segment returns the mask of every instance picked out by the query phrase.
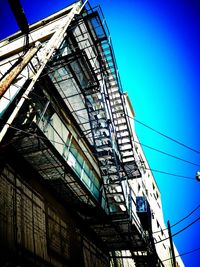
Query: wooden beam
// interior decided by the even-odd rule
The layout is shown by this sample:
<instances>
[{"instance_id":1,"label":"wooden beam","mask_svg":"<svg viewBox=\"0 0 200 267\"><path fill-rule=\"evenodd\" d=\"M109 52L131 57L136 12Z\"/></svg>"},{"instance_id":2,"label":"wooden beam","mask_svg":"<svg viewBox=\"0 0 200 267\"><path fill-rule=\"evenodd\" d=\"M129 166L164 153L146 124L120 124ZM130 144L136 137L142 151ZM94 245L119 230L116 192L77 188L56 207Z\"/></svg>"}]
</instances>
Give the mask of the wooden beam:
<instances>
[{"instance_id":1,"label":"wooden beam","mask_svg":"<svg viewBox=\"0 0 200 267\"><path fill-rule=\"evenodd\" d=\"M41 43L39 43L35 46L30 48L28 51L20 61L19 59L19 63L13 68L11 70L0 82L0 98L1 98L12 83L21 72L28 64L35 54L37 53L41 46Z\"/></svg>"}]
</instances>

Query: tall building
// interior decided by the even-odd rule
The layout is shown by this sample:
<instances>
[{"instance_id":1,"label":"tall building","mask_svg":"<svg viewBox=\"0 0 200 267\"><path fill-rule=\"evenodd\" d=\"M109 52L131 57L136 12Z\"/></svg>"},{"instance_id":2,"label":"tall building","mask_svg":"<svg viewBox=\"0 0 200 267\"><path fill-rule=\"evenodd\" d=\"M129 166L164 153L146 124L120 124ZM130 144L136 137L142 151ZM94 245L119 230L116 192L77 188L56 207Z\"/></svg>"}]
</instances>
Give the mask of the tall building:
<instances>
[{"instance_id":1,"label":"tall building","mask_svg":"<svg viewBox=\"0 0 200 267\"><path fill-rule=\"evenodd\" d=\"M123 267L184 266L174 245L170 244L168 232L164 223L160 193L137 137L133 123L134 112L127 93L123 93L108 29L100 7L92 8L88 3L84 5L79 1L27 28L23 19L21 23L21 31L10 36L0 42L0 118L1 129L0 136L1 147L0 154L0 243L1 249L0 266L46 266Z\"/></svg>"}]
</instances>

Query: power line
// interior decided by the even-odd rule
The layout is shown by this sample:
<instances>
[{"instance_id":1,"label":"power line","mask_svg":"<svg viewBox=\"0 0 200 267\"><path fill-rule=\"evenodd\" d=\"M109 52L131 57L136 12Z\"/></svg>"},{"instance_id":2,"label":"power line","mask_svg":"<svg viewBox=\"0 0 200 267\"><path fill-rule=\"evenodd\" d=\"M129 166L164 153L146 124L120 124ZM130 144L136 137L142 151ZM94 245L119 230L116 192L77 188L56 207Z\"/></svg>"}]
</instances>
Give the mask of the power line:
<instances>
[{"instance_id":1,"label":"power line","mask_svg":"<svg viewBox=\"0 0 200 267\"><path fill-rule=\"evenodd\" d=\"M173 158L184 162L187 163L191 164L192 165L200 167L200 164L194 163L185 159L181 158L176 156L163 151L148 145L142 143L134 140L132 139L133 142L140 144L140 145L148 148L157 152ZM86 119L86 118L81 116L81 115L76 114L76 116L81 118L82 119ZM130 118L134 119L134 118L126 114L126 116L128 116ZM89 121L86 121L86 123L89 123ZM36 96L38 95L36 94L35 94ZM174 174L169 174L172 175ZM174 176L176 176L175 174Z\"/></svg>"},{"instance_id":2,"label":"power line","mask_svg":"<svg viewBox=\"0 0 200 267\"><path fill-rule=\"evenodd\" d=\"M66 145L63 140L63 142L59 142L54 140L48 139L47 137L41 136L35 133L31 133L27 131L21 129L13 126L7 123L4 124L6 124L11 128L17 131L22 132L31 136L34 136L38 138L52 142L52 143L64 145L67 147L69 147L69 145ZM171 176L177 177L184 178L192 180L196 182L196 180L194 178L182 175L171 173L159 170L147 168L144 169L154 172L156 172ZM89 154L90 154L89 151L83 150L82 151ZM73 149L77 150L76 148L72 147Z\"/></svg>"},{"instance_id":3,"label":"power line","mask_svg":"<svg viewBox=\"0 0 200 267\"><path fill-rule=\"evenodd\" d=\"M192 180L196 182L196 180L194 178L187 176L177 174L171 173L165 171L149 168L145 168L146 170L150 170L150 171L159 173L171 176L182 178L188 179Z\"/></svg>"},{"instance_id":4,"label":"power line","mask_svg":"<svg viewBox=\"0 0 200 267\"><path fill-rule=\"evenodd\" d=\"M126 116L132 119L136 122L151 130L164 137L184 147L196 153L200 154L200 151L193 148L173 138L155 129L140 121L135 118L130 116L127 113Z\"/></svg>"},{"instance_id":5,"label":"power line","mask_svg":"<svg viewBox=\"0 0 200 267\"><path fill-rule=\"evenodd\" d=\"M188 215L184 217L172 225L171 224L171 228L175 226L183 221L193 214L198 208L199 210L200 205L198 205L195 209L191 211Z\"/></svg>"},{"instance_id":6,"label":"power line","mask_svg":"<svg viewBox=\"0 0 200 267\"><path fill-rule=\"evenodd\" d=\"M184 162L195 166L200 167L200 164L194 163L185 159L181 158L176 156L163 151L148 145L146 145L133 139L130 139L135 143L142 145L140 146L146 147L157 152L173 158ZM81 118L84 119L85 119L85 118L81 116L76 114L76 116Z\"/></svg>"},{"instance_id":7,"label":"power line","mask_svg":"<svg viewBox=\"0 0 200 267\"><path fill-rule=\"evenodd\" d=\"M171 228L175 226L183 221L193 214L198 208L199 210L200 205L199 205L194 209L187 215L172 225L171 224ZM158 233L162 231L168 230L168 228L167 228L154 232L153 233L153 234Z\"/></svg>"},{"instance_id":8,"label":"power line","mask_svg":"<svg viewBox=\"0 0 200 267\"><path fill-rule=\"evenodd\" d=\"M155 132L160 135L180 145L196 153L200 154L200 151L197 150L177 140L157 130L149 126L138 120L134 118L133 118L136 122Z\"/></svg>"},{"instance_id":9,"label":"power line","mask_svg":"<svg viewBox=\"0 0 200 267\"><path fill-rule=\"evenodd\" d=\"M200 248L196 248L196 249L183 253L180 254L175 256L177 259L177 257L181 257L185 255L193 253L199 250L200 250ZM169 258L162 261L163 262L164 262L172 259L173 258Z\"/></svg>"},{"instance_id":10,"label":"power line","mask_svg":"<svg viewBox=\"0 0 200 267\"><path fill-rule=\"evenodd\" d=\"M192 222L180 230L171 236L173 237L177 235L185 230L190 227L199 220L200 220L200 217L199 217ZM169 239L169 237L166 238L161 240L160 240L154 243L157 244Z\"/></svg>"},{"instance_id":11,"label":"power line","mask_svg":"<svg viewBox=\"0 0 200 267\"><path fill-rule=\"evenodd\" d=\"M146 145L137 141L133 140L133 142L140 144L140 145L148 148L155 151L168 156L184 162L200 167L200 164L197 164L192 162L176 156L160 150L156 148Z\"/></svg>"}]
</instances>

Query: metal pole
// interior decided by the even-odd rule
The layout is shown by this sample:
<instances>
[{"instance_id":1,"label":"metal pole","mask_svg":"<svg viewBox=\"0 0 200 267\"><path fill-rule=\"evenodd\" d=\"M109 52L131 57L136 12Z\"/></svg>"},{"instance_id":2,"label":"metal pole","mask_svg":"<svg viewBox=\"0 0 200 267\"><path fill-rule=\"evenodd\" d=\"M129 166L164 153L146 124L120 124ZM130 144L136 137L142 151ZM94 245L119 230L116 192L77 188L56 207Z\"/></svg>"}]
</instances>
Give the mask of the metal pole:
<instances>
[{"instance_id":1,"label":"metal pole","mask_svg":"<svg viewBox=\"0 0 200 267\"><path fill-rule=\"evenodd\" d=\"M169 237L170 245L172 256L172 267L176 267L176 262L174 250L173 241L172 242L171 228L169 220L168 221L167 223L168 227L168 231Z\"/></svg>"}]
</instances>

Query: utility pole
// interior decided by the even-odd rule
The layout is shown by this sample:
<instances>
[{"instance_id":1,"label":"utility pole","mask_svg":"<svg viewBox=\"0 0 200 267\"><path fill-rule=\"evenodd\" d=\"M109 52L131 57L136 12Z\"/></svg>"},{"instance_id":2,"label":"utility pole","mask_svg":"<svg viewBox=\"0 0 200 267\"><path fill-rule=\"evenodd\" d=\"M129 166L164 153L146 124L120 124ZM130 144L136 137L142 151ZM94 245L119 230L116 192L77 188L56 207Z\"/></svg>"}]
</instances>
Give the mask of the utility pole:
<instances>
[{"instance_id":1,"label":"utility pole","mask_svg":"<svg viewBox=\"0 0 200 267\"><path fill-rule=\"evenodd\" d=\"M174 250L173 241L172 242L171 228L169 220L168 220L167 224L168 226L168 230L170 245L172 257L172 267L176 267L176 262Z\"/></svg>"},{"instance_id":2,"label":"utility pole","mask_svg":"<svg viewBox=\"0 0 200 267\"><path fill-rule=\"evenodd\" d=\"M27 53L23 56L19 62L0 82L0 99L6 91L15 79L28 64L34 56L38 51L42 45L40 44L42 43L37 42L34 47L31 47Z\"/></svg>"}]
</instances>

